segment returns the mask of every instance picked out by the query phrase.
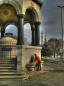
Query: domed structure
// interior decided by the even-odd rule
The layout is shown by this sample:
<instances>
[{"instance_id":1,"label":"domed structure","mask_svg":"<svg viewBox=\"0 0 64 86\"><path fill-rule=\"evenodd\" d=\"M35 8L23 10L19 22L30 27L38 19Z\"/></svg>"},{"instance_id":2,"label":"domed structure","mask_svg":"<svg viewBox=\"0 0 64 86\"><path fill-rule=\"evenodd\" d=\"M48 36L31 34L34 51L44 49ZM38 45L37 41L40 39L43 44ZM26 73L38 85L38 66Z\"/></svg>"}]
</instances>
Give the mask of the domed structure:
<instances>
[{"instance_id":1,"label":"domed structure","mask_svg":"<svg viewBox=\"0 0 64 86\"><path fill-rule=\"evenodd\" d=\"M11 37L6 36L6 37L1 38L0 41L0 45L10 45L15 46L17 42L17 40Z\"/></svg>"},{"instance_id":2,"label":"domed structure","mask_svg":"<svg viewBox=\"0 0 64 86\"><path fill-rule=\"evenodd\" d=\"M15 58L16 58L16 46L17 40L11 37L6 37L8 36L1 38L0 41L0 50L1 48L0 58L8 59L12 58L10 59Z\"/></svg>"}]
</instances>

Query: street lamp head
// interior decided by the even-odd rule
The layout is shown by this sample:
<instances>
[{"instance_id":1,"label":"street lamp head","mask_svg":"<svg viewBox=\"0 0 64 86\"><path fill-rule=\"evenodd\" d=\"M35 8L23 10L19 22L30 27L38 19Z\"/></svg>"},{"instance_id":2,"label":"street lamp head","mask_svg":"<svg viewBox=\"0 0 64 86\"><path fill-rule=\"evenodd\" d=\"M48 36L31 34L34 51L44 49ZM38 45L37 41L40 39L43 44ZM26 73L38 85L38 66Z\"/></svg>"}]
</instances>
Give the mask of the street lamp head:
<instances>
[{"instance_id":1,"label":"street lamp head","mask_svg":"<svg viewBox=\"0 0 64 86\"><path fill-rule=\"evenodd\" d=\"M62 6L58 6L56 7L60 7Z\"/></svg>"},{"instance_id":2,"label":"street lamp head","mask_svg":"<svg viewBox=\"0 0 64 86\"><path fill-rule=\"evenodd\" d=\"M64 6L58 6L56 7L63 8L64 8Z\"/></svg>"}]
</instances>

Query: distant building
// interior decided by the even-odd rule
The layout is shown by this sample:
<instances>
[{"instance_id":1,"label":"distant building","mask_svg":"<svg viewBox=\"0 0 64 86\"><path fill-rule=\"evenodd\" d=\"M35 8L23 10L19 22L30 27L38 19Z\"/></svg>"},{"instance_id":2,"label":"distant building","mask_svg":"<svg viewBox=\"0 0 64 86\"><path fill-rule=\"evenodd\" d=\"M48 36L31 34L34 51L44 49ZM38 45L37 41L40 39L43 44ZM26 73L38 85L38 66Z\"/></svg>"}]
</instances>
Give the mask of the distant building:
<instances>
[{"instance_id":1,"label":"distant building","mask_svg":"<svg viewBox=\"0 0 64 86\"><path fill-rule=\"evenodd\" d=\"M45 43L46 39L46 37L43 33L42 31L41 33L41 45L43 45Z\"/></svg>"}]
</instances>

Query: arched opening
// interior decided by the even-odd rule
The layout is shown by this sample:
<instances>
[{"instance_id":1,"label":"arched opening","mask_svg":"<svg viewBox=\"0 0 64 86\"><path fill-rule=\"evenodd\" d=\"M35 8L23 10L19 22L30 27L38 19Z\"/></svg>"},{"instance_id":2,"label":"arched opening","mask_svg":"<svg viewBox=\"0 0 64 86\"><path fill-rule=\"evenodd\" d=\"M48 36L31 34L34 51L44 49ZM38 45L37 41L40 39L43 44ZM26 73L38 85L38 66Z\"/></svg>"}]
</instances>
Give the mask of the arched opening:
<instances>
[{"instance_id":1,"label":"arched opening","mask_svg":"<svg viewBox=\"0 0 64 86\"><path fill-rule=\"evenodd\" d=\"M2 5L0 5L0 32L1 32L1 37L4 37L5 36L5 30L6 28L10 28L10 31L12 31L12 26L9 26L9 25L11 25L11 24L16 24L17 27L18 29L18 24L17 23L18 23L18 18L17 17L16 11L15 8L12 5L9 4L2 4ZM13 28L15 28L14 26ZM7 26L8 26L8 27Z\"/></svg>"},{"instance_id":2,"label":"arched opening","mask_svg":"<svg viewBox=\"0 0 64 86\"><path fill-rule=\"evenodd\" d=\"M10 24L6 26L5 31L5 35L4 33L5 37L7 35L11 35L12 38L13 36L16 40L18 37L18 30L17 26L13 24Z\"/></svg>"},{"instance_id":3,"label":"arched opening","mask_svg":"<svg viewBox=\"0 0 64 86\"><path fill-rule=\"evenodd\" d=\"M32 23L32 22L36 21L36 16L35 11L32 10L34 9L28 8L25 13L25 21L28 22Z\"/></svg>"},{"instance_id":4,"label":"arched opening","mask_svg":"<svg viewBox=\"0 0 64 86\"><path fill-rule=\"evenodd\" d=\"M25 25L26 23L30 24L30 29L26 24L26 28L27 27L29 31L28 32L28 37L29 35L28 40L31 35L31 40L30 38L31 42L31 44L34 45L35 43L35 31L34 33L35 28L34 23L36 20L36 15L35 11L31 8L28 8L25 13ZM25 29L25 28L24 27L24 29ZM24 35L25 35L25 34L24 33Z\"/></svg>"},{"instance_id":5,"label":"arched opening","mask_svg":"<svg viewBox=\"0 0 64 86\"><path fill-rule=\"evenodd\" d=\"M25 45L29 44L30 45L32 41L32 34L31 27L30 23L26 23L25 25L24 23L24 44L27 44Z\"/></svg>"}]
</instances>

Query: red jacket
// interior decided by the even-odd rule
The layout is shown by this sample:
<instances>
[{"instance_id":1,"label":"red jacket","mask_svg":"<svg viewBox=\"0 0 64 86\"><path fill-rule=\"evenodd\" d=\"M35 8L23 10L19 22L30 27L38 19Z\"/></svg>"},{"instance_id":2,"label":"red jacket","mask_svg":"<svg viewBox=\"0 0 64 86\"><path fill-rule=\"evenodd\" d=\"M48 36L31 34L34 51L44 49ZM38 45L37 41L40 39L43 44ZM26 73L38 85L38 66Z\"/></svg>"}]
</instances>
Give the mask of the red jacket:
<instances>
[{"instance_id":1,"label":"red jacket","mask_svg":"<svg viewBox=\"0 0 64 86\"><path fill-rule=\"evenodd\" d=\"M35 61L41 61L41 57L37 55L35 57Z\"/></svg>"}]
</instances>

